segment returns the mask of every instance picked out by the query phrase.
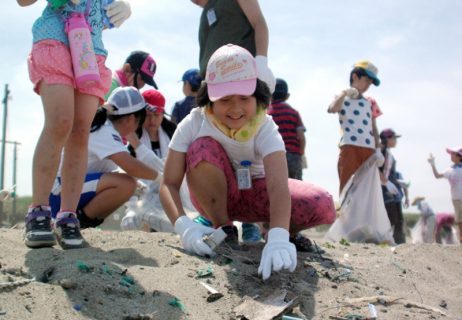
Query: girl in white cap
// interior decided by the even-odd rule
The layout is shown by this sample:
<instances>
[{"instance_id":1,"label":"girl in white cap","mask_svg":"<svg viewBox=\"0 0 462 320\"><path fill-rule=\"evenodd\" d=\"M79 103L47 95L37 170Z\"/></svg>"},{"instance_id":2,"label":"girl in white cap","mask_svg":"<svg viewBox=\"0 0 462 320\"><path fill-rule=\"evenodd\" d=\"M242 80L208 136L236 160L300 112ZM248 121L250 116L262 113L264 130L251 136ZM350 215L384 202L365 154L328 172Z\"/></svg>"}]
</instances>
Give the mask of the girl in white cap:
<instances>
[{"instance_id":1,"label":"girl in white cap","mask_svg":"<svg viewBox=\"0 0 462 320\"><path fill-rule=\"evenodd\" d=\"M447 148L446 150L451 156L451 160L454 164L449 168L448 168L440 174L437 170L435 164L435 159L431 153L428 160L432 167L435 178L439 179L444 177L448 180L451 186L451 194L454 210L455 221L458 225L459 231L459 239L462 243L462 146L451 149Z\"/></svg>"},{"instance_id":2,"label":"girl in white cap","mask_svg":"<svg viewBox=\"0 0 462 320\"><path fill-rule=\"evenodd\" d=\"M200 88L197 99L198 108L194 109L189 116L180 123L171 141L164 169L164 180L160 187L160 197L164 208L176 231L181 237L184 248L189 252L201 255L214 255L213 251L203 240L204 235L210 234L215 230L192 221L185 214L179 194L179 190L185 174L189 185L191 200L197 210L217 227L221 227L229 237L237 237L237 230L227 223L231 221L252 222L271 222L259 269L265 280L270 276L272 270L288 269L293 272L297 263L297 249L309 249L311 243L298 232L319 225L333 223L336 215L332 196L321 188L302 181L289 179L284 143L272 118L265 113L271 96L267 84L259 80L255 60L249 52L241 47L230 44L217 49L208 62L205 84Z\"/></svg>"},{"instance_id":3,"label":"girl in white cap","mask_svg":"<svg viewBox=\"0 0 462 320\"><path fill-rule=\"evenodd\" d=\"M89 141L88 160L87 172L84 185L77 208L77 217L70 215L57 218L55 222L55 233L62 248L66 249L81 248L85 246L85 242L79 229L98 226L111 214L133 196L137 187L137 181L133 177L153 180L160 184L161 176L157 171L131 156L121 138L132 133L142 125L146 116L145 101L137 89L133 87L121 87L114 90L107 102L103 106L98 108L96 115L92 123ZM55 182L50 199L51 210L54 217L59 209L61 200L61 180L58 172L58 177ZM115 172L120 167L125 173Z\"/></svg>"}]
</instances>

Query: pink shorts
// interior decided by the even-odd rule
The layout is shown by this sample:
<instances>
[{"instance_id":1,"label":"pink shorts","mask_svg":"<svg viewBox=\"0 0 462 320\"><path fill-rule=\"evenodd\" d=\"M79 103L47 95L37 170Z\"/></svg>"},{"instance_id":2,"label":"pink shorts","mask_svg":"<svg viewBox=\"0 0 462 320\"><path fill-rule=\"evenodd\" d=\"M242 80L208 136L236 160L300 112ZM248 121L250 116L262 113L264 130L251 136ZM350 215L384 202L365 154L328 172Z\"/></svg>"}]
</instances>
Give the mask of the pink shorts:
<instances>
[{"instance_id":1,"label":"pink shorts","mask_svg":"<svg viewBox=\"0 0 462 320\"><path fill-rule=\"evenodd\" d=\"M189 149L186 156L187 172L201 161L206 161L213 164L224 172L227 180L227 205L228 217L231 221L252 222L270 222L270 208L269 199L266 182L266 178L252 179L253 188L249 190L239 190L235 173L227 155L219 143L215 140L209 137L204 137L195 140ZM292 179L288 179L288 183L291 196L291 224L299 225L309 228L320 225L333 223L336 218L335 206L332 197L328 192L321 188L312 184L298 180ZM193 204L200 214L207 218L206 214L190 189L190 196Z\"/></svg>"},{"instance_id":2,"label":"pink shorts","mask_svg":"<svg viewBox=\"0 0 462 320\"><path fill-rule=\"evenodd\" d=\"M49 39L38 41L34 44L31 52L28 58L28 64L30 79L34 85L34 91L40 95L38 86L42 79L48 84L62 84L70 86L82 93L96 96L100 99L99 104L104 105L104 96L108 93L112 83L112 75L111 70L107 68L104 64L106 57L101 55L96 55L101 81L99 85L91 88L77 88L75 83L69 47L57 40Z\"/></svg>"}]
</instances>

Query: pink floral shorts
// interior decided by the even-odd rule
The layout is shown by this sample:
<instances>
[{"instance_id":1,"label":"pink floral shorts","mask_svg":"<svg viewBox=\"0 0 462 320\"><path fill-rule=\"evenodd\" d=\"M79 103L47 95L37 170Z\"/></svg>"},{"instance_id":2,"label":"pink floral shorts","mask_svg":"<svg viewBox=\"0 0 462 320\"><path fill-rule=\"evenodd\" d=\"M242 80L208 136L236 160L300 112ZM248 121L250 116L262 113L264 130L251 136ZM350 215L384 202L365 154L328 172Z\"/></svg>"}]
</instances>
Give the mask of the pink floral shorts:
<instances>
[{"instance_id":1,"label":"pink floral shorts","mask_svg":"<svg viewBox=\"0 0 462 320\"><path fill-rule=\"evenodd\" d=\"M204 137L195 140L188 150L186 157L187 168L186 173L192 168L202 161L206 161L213 164L224 172L227 180L227 205L228 217L231 221L252 222L270 222L270 207L269 198L267 190L266 178L252 179L253 188L249 190L239 190L235 173L227 155L219 143L215 140L209 137ZM309 228L320 225L333 223L336 218L336 214L335 207L332 196L322 188L303 181L292 179L288 179L289 188L291 196L291 224L299 225ZM207 218L206 214L195 197L191 190L190 195L193 204L200 214Z\"/></svg>"},{"instance_id":2,"label":"pink floral shorts","mask_svg":"<svg viewBox=\"0 0 462 320\"><path fill-rule=\"evenodd\" d=\"M106 57L101 55L96 55L101 81L99 85L91 88L77 88L75 83L69 47L57 40L49 39L38 41L34 44L31 52L28 58L28 64L30 79L34 85L34 91L40 95L38 86L42 79L48 84L62 84L70 86L82 93L96 96L100 99L99 104L104 105L104 97L109 91L112 81L112 75L111 70L104 65Z\"/></svg>"}]
</instances>

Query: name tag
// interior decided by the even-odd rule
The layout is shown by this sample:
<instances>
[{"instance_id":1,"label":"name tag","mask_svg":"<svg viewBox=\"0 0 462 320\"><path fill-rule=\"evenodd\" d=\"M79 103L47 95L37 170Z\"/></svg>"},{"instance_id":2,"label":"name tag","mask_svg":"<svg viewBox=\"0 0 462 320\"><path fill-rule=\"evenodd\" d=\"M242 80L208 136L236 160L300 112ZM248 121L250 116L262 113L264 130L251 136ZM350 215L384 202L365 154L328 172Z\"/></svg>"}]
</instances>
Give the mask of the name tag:
<instances>
[{"instance_id":1,"label":"name tag","mask_svg":"<svg viewBox=\"0 0 462 320\"><path fill-rule=\"evenodd\" d=\"M238 186L238 187L240 190L251 189L252 187L252 182L249 168L241 168L236 171Z\"/></svg>"},{"instance_id":2,"label":"name tag","mask_svg":"<svg viewBox=\"0 0 462 320\"><path fill-rule=\"evenodd\" d=\"M206 16L207 14L207 17L209 25L210 26L217 21L216 15L214 9L215 8L212 8L208 10Z\"/></svg>"}]
</instances>

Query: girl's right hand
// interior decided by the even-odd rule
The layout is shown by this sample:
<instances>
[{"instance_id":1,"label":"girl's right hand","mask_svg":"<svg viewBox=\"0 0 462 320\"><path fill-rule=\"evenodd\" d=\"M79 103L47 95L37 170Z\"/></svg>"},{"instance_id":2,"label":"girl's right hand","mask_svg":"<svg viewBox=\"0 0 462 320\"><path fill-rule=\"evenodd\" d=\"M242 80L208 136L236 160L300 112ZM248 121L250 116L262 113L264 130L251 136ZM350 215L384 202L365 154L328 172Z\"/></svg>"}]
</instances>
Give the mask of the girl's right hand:
<instances>
[{"instance_id":1,"label":"girl's right hand","mask_svg":"<svg viewBox=\"0 0 462 320\"><path fill-rule=\"evenodd\" d=\"M216 230L210 227L206 227L198 223L194 222L186 216L180 216L175 223L174 228L176 233L181 237L183 246L188 252L202 256L208 255L213 257L216 254L212 250L203 240L204 236L212 234Z\"/></svg>"}]
</instances>

